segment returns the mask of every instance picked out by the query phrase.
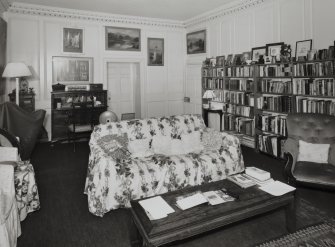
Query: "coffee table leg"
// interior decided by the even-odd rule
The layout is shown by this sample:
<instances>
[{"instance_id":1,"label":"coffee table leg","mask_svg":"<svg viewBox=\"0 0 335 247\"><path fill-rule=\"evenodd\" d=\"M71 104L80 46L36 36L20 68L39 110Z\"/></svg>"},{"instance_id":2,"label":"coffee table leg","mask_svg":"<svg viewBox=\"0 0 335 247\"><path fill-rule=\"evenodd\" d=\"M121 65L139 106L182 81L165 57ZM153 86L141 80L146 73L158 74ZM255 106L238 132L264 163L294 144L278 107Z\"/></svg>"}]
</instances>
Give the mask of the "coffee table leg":
<instances>
[{"instance_id":1,"label":"coffee table leg","mask_svg":"<svg viewBox=\"0 0 335 247\"><path fill-rule=\"evenodd\" d=\"M295 206L295 202L293 201L290 203L285 207L286 219L287 230L291 233L295 231L296 229L296 219Z\"/></svg>"}]
</instances>

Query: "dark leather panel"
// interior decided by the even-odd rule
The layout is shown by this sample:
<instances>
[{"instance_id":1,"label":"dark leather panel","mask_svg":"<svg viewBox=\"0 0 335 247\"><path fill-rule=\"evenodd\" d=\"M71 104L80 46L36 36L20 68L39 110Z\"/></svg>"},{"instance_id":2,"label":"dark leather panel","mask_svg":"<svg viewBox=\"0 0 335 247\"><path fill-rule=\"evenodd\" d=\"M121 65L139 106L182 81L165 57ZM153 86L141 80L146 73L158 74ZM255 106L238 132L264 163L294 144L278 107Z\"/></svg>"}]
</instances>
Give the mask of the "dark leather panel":
<instances>
[{"instance_id":1,"label":"dark leather panel","mask_svg":"<svg viewBox=\"0 0 335 247\"><path fill-rule=\"evenodd\" d=\"M310 162L305 162L299 161L301 162L296 162L295 168L293 172L293 175L298 181L311 183L315 184L326 185L330 185L335 186L335 166L334 166L330 164L316 163Z\"/></svg>"},{"instance_id":2,"label":"dark leather panel","mask_svg":"<svg viewBox=\"0 0 335 247\"><path fill-rule=\"evenodd\" d=\"M294 114L290 114L287 120L287 125L289 137L298 140L302 140L306 142L313 143L317 143L330 144L335 143L335 117L322 114L316 114L296 113Z\"/></svg>"},{"instance_id":3,"label":"dark leather panel","mask_svg":"<svg viewBox=\"0 0 335 247\"><path fill-rule=\"evenodd\" d=\"M20 155L22 160L28 160L35 146L36 142L41 130L46 112L45 110L38 110L32 113L30 113L19 107L15 104L10 102L6 102L0 105L0 128L5 129L13 135L19 137L20 141L21 152Z\"/></svg>"}]
</instances>

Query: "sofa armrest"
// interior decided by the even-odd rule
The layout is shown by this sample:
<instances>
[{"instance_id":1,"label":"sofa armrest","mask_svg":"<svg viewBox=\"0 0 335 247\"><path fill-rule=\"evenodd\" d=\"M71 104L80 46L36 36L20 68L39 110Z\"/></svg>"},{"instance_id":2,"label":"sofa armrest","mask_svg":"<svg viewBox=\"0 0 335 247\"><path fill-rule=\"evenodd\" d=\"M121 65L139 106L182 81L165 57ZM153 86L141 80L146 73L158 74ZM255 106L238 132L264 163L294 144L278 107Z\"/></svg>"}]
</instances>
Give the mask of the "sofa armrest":
<instances>
[{"instance_id":1,"label":"sofa armrest","mask_svg":"<svg viewBox=\"0 0 335 247\"><path fill-rule=\"evenodd\" d=\"M331 164L335 166L335 144L331 144L329 152L329 164Z\"/></svg>"},{"instance_id":2,"label":"sofa armrest","mask_svg":"<svg viewBox=\"0 0 335 247\"><path fill-rule=\"evenodd\" d=\"M299 151L299 144L297 140L291 138L287 138L287 139L284 144L284 153L290 153L292 157L292 164L294 164L296 163Z\"/></svg>"}]
</instances>

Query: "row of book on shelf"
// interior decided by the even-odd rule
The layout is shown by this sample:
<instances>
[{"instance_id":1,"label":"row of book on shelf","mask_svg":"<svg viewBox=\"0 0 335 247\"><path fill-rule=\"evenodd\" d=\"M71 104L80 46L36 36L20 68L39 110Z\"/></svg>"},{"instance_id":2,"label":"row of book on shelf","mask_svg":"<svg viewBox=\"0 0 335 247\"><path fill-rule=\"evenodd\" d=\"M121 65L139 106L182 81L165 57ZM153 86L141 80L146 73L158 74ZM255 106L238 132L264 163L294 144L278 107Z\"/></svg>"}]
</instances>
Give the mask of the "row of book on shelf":
<instances>
[{"instance_id":1,"label":"row of book on shelf","mask_svg":"<svg viewBox=\"0 0 335 247\"><path fill-rule=\"evenodd\" d=\"M259 66L259 77L288 77L292 75L290 64L275 64L273 65L263 65Z\"/></svg>"},{"instance_id":2,"label":"row of book on shelf","mask_svg":"<svg viewBox=\"0 0 335 247\"><path fill-rule=\"evenodd\" d=\"M299 113L317 113L322 114L335 115L335 104L334 99L326 99L328 100L323 99L311 98L297 97L296 100L296 112Z\"/></svg>"},{"instance_id":3,"label":"row of book on shelf","mask_svg":"<svg viewBox=\"0 0 335 247\"><path fill-rule=\"evenodd\" d=\"M215 113L209 113L208 116L208 126L217 130L218 131L222 130L225 131L236 131L236 132L244 135L251 136L251 137L255 135L254 120L251 118L239 117L234 115L228 114L223 114L220 122L220 115ZM222 123L222 126L220 126L220 123ZM253 141L253 138L252 140L249 141Z\"/></svg>"},{"instance_id":4,"label":"row of book on shelf","mask_svg":"<svg viewBox=\"0 0 335 247\"><path fill-rule=\"evenodd\" d=\"M205 77L223 77L224 75L224 70L223 68L211 67L205 67L207 68L202 68L202 76Z\"/></svg>"},{"instance_id":5,"label":"row of book on shelf","mask_svg":"<svg viewBox=\"0 0 335 247\"><path fill-rule=\"evenodd\" d=\"M269 154L279 158L284 158L283 148L286 138L282 136L275 135L273 134L264 133L257 135L257 136L256 140L258 148L261 151Z\"/></svg>"},{"instance_id":6,"label":"row of book on shelf","mask_svg":"<svg viewBox=\"0 0 335 247\"><path fill-rule=\"evenodd\" d=\"M253 79L228 79L230 80L226 80L225 89L230 90L248 91L253 91L254 83Z\"/></svg>"},{"instance_id":7,"label":"row of book on shelf","mask_svg":"<svg viewBox=\"0 0 335 247\"><path fill-rule=\"evenodd\" d=\"M259 84L258 87L258 91L264 93L269 93L288 94L292 94L293 90L293 85L292 81L272 79L262 79Z\"/></svg>"},{"instance_id":8,"label":"row of book on shelf","mask_svg":"<svg viewBox=\"0 0 335 247\"><path fill-rule=\"evenodd\" d=\"M293 89L292 93L296 95L302 95L321 96L327 96L334 97L335 95L335 87L334 78L320 79L314 79L308 78L310 79L294 79L292 83L293 85Z\"/></svg>"},{"instance_id":9,"label":"row of book on shelf","mask_svg":"<svg viewBox=\"0 0 335 247\"><path fill-rule=\"evenodd\" d=\"M278 112L288 113L292 112L292 96L280 95L273 95L269 96L262 96L257 98L257 108L260 109Z\"/></svg>"},{"instance_id":10,"label":"row of book on shelf","mask_svg":"<svg viewBox=\"0 0 335 247\"><path fill-rule=\"evenodd\" d=\"M243 66L241 67L226 67L225 74L226 76L231 77L253 77L254 75L254 67L252 66Z\"/></svg>"},{"instance_id":11,"label":"row of book on shelf","mask_svg":"<svg viewBox=\"0 0 335 247\"><path fill-rule=\"evenodd\" d=\"M202 88L205 89L223 89L224 87L224 83L223 79L215 78L203 78L202 83Z\"/></svg>"},{"instance_id":12,"label":"row of book on shelf","mask_svg":"<svg viewBox=\"0 0 335 247\"><path fill-rule=\"evenodd\" d=\"M242 105L250 106L254 106L254 97L252 93L248 92L242 92L234 91L224 90L220 92L218 92L219 97L222 102L235 104Z\"/></svg>"},{"instance_id":13,"label":"row of book on shelf","mask_svg":"<svg viewBox=\"0 0 335 247\"><path fill-rule=\"evenodd\" d=\"M287 136L286 116L282 115L276 115L263 113L262 115L257 115L256 118L256 126L261 130L265 132L270 132L278 135Z\"/></svg>"},{"instance_id":14,"label":"row of book on shelf","mask_svg":"<svg viewBox=\"0 0 335 247\"><path fill-rule=\"evenodd\" d=\"M223 106L223 112L236 115L247 117L253 117L254 113L254 108L249 106L244 106L228 103L224 103Z\"/></svg>"},{"instance_id":15,"label":"row of book on shelf","mask_svg":"<svg viewBox=\"0 0 335 247\"><path fill-rule=\"evenodd\" d=\"M333 61L325 61L321 62L303 63L298 63L293 65L293 76L313 76L317 77L322 76L333 76L334 74L334 65Z\"/></svg>"}]
</instances>

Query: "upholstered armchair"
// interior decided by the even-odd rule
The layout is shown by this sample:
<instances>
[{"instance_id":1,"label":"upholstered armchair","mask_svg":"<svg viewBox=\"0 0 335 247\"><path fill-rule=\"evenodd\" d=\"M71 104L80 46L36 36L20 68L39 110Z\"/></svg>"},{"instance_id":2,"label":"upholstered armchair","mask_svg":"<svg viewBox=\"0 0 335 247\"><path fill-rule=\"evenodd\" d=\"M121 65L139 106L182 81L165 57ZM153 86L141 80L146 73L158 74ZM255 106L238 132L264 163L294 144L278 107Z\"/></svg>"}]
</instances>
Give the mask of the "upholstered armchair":
<instances>
[{"instance_id":1,"label":"upholstered armchair","mask_svg":"<svg viewBox=\"0 0 335 247\"><path fill-rule=\"evenodd\" d=\"M284 146L284 150L287 160L285 171L288 176L288 181L297 185L302 185L330 189L335 189L335 117L323 114L301 113L297 113L293 114L289 114L287 118L287 124L288 138Z\"/></svg>"}]
</instances>

